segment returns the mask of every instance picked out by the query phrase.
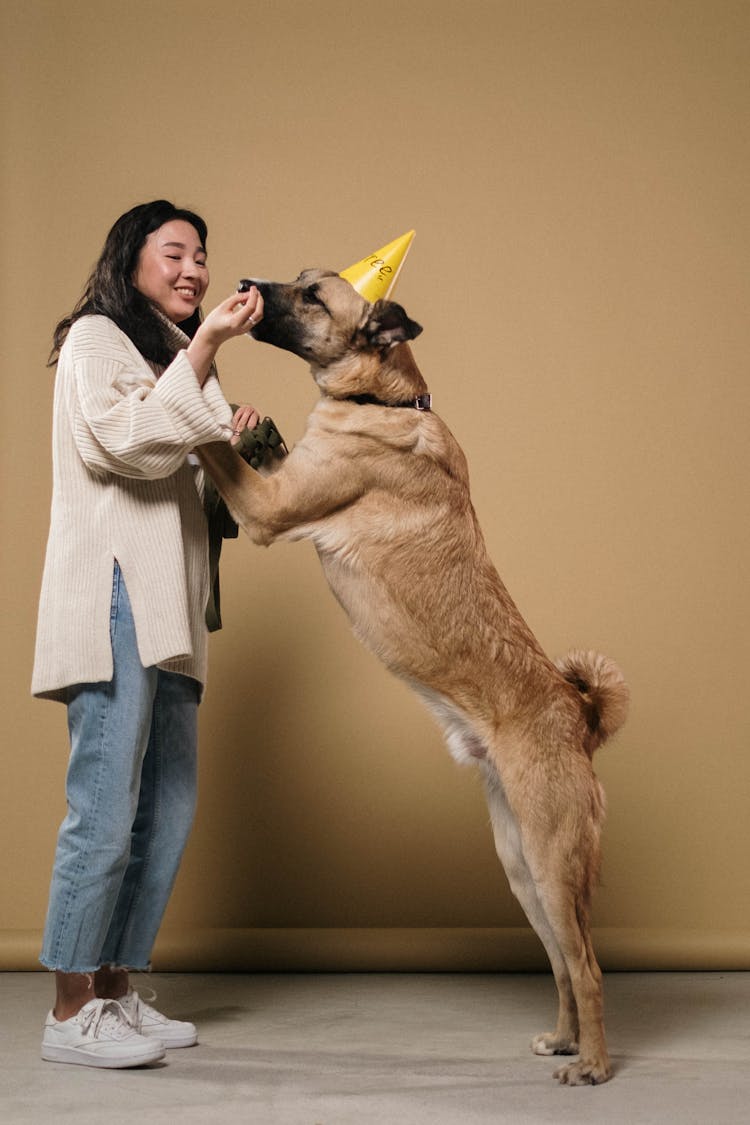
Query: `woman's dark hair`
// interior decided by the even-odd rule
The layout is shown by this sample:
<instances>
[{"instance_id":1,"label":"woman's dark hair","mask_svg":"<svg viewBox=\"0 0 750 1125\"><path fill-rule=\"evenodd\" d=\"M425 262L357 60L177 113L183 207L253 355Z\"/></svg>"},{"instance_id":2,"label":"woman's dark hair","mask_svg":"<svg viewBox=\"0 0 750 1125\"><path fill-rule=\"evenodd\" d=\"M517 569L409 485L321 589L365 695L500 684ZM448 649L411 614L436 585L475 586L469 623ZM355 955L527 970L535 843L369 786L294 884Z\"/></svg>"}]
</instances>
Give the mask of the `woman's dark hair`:
<instances>
[{"instance_id":1,"label":"woman's dark hair","mask_svg":"<svg viewBox=\"0 0 750 1125\"><path fill-rule=\"evenodd\" d=\"M167 330L151 302L135 288L133 281L140 252L148 236L166 223L175 220L185 220L195 228L205 249L207 238L207 226L203 219L191 211L178 208L165 199L137 205L117 219L108 234L101 255L87 283L83 294L70 314L60 321L54 330L50 366L55 363L72 323L84 316L95 314L108 316L125 332L145 358L160 365L167 365L174 356L174 346L169 343ZM179 326L192 338L201 320L198 310Z\"/></svg>"}]
</instances>

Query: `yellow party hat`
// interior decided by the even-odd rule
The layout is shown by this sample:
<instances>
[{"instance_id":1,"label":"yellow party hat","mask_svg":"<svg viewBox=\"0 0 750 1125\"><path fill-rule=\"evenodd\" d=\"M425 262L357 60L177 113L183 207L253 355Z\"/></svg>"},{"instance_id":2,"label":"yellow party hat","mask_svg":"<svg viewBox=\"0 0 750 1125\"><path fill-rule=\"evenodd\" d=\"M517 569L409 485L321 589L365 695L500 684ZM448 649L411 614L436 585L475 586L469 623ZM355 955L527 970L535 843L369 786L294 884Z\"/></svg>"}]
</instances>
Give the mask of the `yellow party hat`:
<instances>
[{"instance_id":1,"label":"yellow party hat","mask_svg":"<svg viewBox=\"0 0 750 1125\"><path fill-rule=\"evenodd\" d=\"M365 300L372 302L391 295L416 231L412 230L373 252L357 263L340 272L340 276L349 281Z\"/></svg>"}]
</instances>

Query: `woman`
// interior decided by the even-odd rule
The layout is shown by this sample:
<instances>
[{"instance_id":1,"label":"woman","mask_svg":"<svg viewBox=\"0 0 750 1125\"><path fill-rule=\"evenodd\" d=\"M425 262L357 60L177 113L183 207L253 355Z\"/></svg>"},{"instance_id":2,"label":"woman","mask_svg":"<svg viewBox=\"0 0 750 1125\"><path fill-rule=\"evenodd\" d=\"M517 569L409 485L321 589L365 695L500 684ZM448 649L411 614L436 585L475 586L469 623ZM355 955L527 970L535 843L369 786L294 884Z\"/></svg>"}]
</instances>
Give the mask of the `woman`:
<instances>
[{"instance_id":1,"label":"woman","mask_svg":"<svg viewBox=\"0 0 750 1125\"><path fill-rule=\"evenodd\" d=\"M189 1046L198 1039L193 1024L171 1020L144 1003L130 986L128 970L146 970L192 822L195 801L197 708L206 676L206 609L209 593L207 530L201 499L202 474L189 452L206 441L231 440L259 420L251 406L232 412L219 387L213 360L224 341L248 332L263 314L258 290L233 294L201 319L200 306L208 285L205 224L199 216L161 200L135 207L115 222L80 302L55 330L53 356L57 361L53 422L53 491L50 532L41 593L32 692L67 704L71 752L67 778L68 812L58 835L41 962L56 973L56 1002L44 1025L43 1059L103 1067L135 1066L162 1058L165 1048Z\"/></svg>"}]
</instances>

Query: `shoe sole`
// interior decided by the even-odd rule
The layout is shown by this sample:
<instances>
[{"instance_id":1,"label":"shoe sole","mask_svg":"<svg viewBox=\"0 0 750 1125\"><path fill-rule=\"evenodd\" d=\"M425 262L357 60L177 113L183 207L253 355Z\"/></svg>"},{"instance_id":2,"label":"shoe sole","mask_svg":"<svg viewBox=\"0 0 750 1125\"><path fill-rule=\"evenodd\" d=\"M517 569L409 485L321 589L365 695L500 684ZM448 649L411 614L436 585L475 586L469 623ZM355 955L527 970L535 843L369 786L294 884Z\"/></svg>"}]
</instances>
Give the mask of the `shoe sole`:
<instances>
[{"instance_id":1,"label":"shoe sole","mask_svg":"<svg viewBox=\"0 0 750 1125\"><path fill-rule=\"evenodd\" d=\"M165 1053L164 1046L160 1043L157 1047L155 1043L153 1050L142 1054L122 1057L113 1057L86 1051L80 1047L52 1046L43 1046L41 1056L43 1061L56 1062L100 1068L115 1069L134 1068L156 1062L164 1058Z\"/></svg>"},{"instance_id":2,"label":"shoe sole","mask_svg":"<svg viewBox=\"0 0 750 1125\"><path fill-rule=\"evenodd\" d=\"M196 1045L198 1041L197 1035L190 1037L186 1037L182 1039L169 1040L163 1039L161 1041L165 1049L169 1050L170 1049L187 1048Z\"/></svg>"},{"instance_id":3,"label":"shoe sole","mask_svg":"<svg viewBox=\"0 0 750 1125\"><path fill-rule=\"evenodd\" d=\"M194 1027L192 1031L180 1033L176 1031L170 1035L162 1029L156 1027L149 1029L142 1027L138 1029L139 1034L147 1038L158 1039L167 1050L172 1049L192 1047L198 1043L198 1033Z\"/></svg>"}]
</instances>

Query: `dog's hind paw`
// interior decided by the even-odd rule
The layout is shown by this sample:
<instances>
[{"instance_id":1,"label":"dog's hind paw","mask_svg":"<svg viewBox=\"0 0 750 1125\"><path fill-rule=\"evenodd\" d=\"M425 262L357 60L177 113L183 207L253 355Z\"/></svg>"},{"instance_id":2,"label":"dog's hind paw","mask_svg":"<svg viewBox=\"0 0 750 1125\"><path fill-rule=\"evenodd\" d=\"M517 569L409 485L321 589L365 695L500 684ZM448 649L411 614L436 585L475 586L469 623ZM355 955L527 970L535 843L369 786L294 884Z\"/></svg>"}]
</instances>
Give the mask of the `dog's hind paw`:
<instances>
[{"instance_id":1,"label":"dog's hind paw","mask_svg":"<svg viewBox=\"0 0 750 1125\"><path fill-rule=\"evenodd\" d=\"M608 1060L597 1062L587 1061L582 1059L577 1062L559 1068L554 1072L554 1076L561 1084L574 1086L602 1084L610 1079L612 1072Z\"/></svg>"},{"instance_id":2,"label":"dog's hind paw","mask_svg":"<svg viewBox=\"0 0 750 1125\"><path fill-rule=\"evenodd\" d=\"M530 1046L535 1054L547 1056L552 1055L576 1055L579 1051L578 1043L574 1039L560 1037L553 1033L546 1033L535 1036Z\"/></svg>"}]
</instances>

